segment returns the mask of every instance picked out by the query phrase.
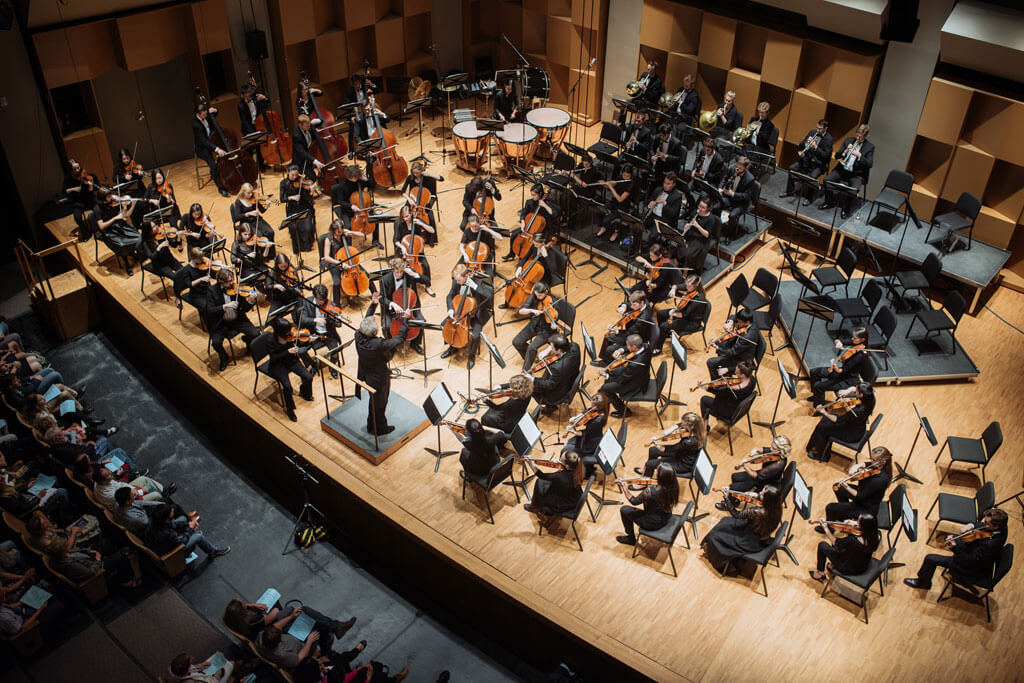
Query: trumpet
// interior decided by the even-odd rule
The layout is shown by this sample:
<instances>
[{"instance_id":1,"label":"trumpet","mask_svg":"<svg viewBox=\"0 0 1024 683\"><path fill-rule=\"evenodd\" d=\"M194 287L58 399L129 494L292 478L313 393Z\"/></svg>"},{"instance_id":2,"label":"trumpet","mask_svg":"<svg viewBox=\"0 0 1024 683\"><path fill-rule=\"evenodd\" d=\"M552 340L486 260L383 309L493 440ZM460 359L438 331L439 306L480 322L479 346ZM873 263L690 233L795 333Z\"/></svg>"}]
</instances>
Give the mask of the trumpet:
<instances>
[{"instance_id":1,"label":"trumpet","mask_svg":"<svg viewBox=\"0 0 1024 683\"><path fill-rule=\"evenodd\" d=\"M809 137L805 141L804 145L798 151L798 155L801 159L805 153L811 149L817 147L818 142L820 142L821 137L816 133Z\"/></svg>"}]
</instances>

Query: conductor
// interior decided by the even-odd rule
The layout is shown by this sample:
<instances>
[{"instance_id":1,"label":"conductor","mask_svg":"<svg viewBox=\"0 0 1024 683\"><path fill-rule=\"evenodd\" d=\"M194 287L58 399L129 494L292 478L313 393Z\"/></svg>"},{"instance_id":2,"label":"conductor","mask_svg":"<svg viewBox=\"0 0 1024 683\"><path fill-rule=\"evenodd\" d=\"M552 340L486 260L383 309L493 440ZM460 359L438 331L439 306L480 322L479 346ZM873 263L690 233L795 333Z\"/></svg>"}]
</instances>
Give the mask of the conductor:
<instances>
[{"instance_id":1,"label":"conductor","mask_svg":"<svg viewBox=\"0 0 1024 683\"><path fill-rule=\"evenodd\" d=\"M371 434L384 435L394 431L395 427L387 423L386 410L390 392L391 378L389 363L396 349L405 341L409 328L409 313L401 314L402 322L399 334L389 339L378 338L378 322L372 314L362 320L354 337L358 360L357 378L372 387L376 391L369 398L369 406L366 429ZM359 397L361 388L357 384L355 396Z\"/></svg>"}]
</instances>

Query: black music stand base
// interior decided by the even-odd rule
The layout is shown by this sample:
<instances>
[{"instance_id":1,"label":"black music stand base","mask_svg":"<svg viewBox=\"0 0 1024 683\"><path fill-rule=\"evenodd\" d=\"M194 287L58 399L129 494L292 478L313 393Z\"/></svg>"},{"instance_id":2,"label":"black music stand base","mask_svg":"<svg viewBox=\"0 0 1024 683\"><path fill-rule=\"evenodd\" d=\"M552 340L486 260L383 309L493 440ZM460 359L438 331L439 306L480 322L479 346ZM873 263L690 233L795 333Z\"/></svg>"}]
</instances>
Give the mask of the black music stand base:
<instances>
[{"instance_id":1,"label":"black music stand base","mask_svg":"<svg viewBox=\"0 0 1024 683\"><path fill-rule=\"evenodd\" d=\"M442 449L441 440L441 427L439 422L435 427L437 432L437 449L429 448L424 448L424 451L436 458L434 473L438 472L441 461L444 458L458 453L458 451L446 451Z\"/></svg>"}]
</instances>

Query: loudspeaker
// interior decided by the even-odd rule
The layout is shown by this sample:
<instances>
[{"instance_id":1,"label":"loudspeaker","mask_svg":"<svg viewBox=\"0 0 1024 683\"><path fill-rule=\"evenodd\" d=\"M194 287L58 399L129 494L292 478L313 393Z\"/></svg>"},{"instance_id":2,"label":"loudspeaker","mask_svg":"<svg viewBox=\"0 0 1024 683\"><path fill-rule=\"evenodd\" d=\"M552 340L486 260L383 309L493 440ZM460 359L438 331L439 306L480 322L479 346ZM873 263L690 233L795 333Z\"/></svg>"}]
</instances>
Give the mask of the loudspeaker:
<instances>
[{"instance_id":1,"label":"loudspeaker","mask_svg":"<svg viewBox=\"0 0 1024 683\"><path fill-rule=\"evenodd\" d=\"M256 29L245 33L245 44L249 59L255 61L265 59L269 56L265 31Z\"/></svg>"},{"instance_id":2,"label":"loudspeaker","mask_svg":"<svg viewBox=\"0 0 1024 683\"><path fill-rule=\"evenodd\" d=\"M887 20L882 29L880 35L881 40L901 42L912 42L920 22L917 17L919 4L918 0L891 0Z\"/></svg>"}]
</instances>

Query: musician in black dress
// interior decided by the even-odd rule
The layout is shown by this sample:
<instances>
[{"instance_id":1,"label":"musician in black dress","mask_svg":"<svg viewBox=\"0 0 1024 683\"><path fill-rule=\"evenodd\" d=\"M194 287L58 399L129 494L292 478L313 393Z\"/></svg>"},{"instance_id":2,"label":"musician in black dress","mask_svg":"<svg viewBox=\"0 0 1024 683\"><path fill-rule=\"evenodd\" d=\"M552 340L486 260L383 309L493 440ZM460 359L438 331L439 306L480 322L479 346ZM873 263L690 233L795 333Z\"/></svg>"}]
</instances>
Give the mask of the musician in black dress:
<instances>
[{"instance_id":1,"label":"musician in black dress","mask_svg":"<svg viewBox=\"0 0 1024 683\"><path fill-rule=\"evenodd\" d=\"M587 468L587 475L591 474L596 464L595 458L601 440L608 425L608 420L610 412L610 402L608 396L601 391L597 391L593 396L587 410L571 419L565 433L568 438L562 453L570 451L579 453L580 457L588 461ZM573 422L574 418L584 417L582 427L579 422Z\"/></svg>"},{"instance_id":2,"label":"musician in black dress","mask_svg":"<svg viewBox=\"0 0 1024 683\"><path fill-rule=\"evenodd\" d=\"M855 327L852 331L851 337L847 339L835 339L837 358L831 359L828 366L812 368L809 373L813 392L811 399L815 406L826 403L825 392L849 388L861 381L861 375L866 374L865 367L872 362L867 351L856 347L865 347L869 342L869 333L866 327Z\"/></svg>"},{"instance_id":3,"label":"musician in black dress","mask_svg":"<svg viewBox=\"0 0 1024 683\"><path fill-rule=\"evenodd\" d=\"M533 379L528 375L520 374L511 376L507 388L511 395L502 402L498 403L490 398L484 399L484 403L489 407L480 419L481 423L485 426L498 429L507 434L511 434L518 423L526 413L533 391ZM502 385L499 389L506 389Z\"/></svg>"},{"instance_id":4,"label":"musician in black dress","mask_svg":"<svg viewBox=\"0 0 1024 683\"><path fill-rule=\"evenodd\" d=\"M519 122L523 120L522 112L519 107L518 97L515 92L513 82L510 78L503 83L503 87L495 95L492 118L506 122Z\"/></svg>"},{"instance_id":5,"label":"musician in black dress","mask_svg":"<svg viewBox=\"0 0 1024 683\"><path fill-rule=\"evenodd\" d=\"M778 488L769 485L760 492L761 506L750 506L741 511L733 505L730 497L725 498L730 516L719 521L705 536L701 544L707 558L712 566L719 572L723 572L729 562L747 554L758 552L770 544L782 517L782 501Z\"/></svg>"},{"instance_id":6,"label":"musician in black dress","mask_svg":"<svg viewBox=\"0 0 1024 683\"><path fill-rule=\"evenodd\" d=\"M117 193L121 196L130 196L136 198L142 198L145 194L145 176L141 165L136 162L131 153L125 148L120 148L114 161L114 182L117 187Z\"/></svg>"},{"instance_id":7,"label":"musician in black dress","mask_svg":"<svg viewBox=\"0 0 1024 683\"><path fill-rule=\"evenodd\" d=\"M659 100L665 89L663 82L656 72L658 62L653 60L649 60L646 67L646 70L637 80L641 86L641 90L637 95L633 96L633 101L645 103L649 106L653 107L657 106Z\"/></svg>"},{"instance_id":8,"label":"musician in black dress","mask_svg":"<svg viewBox=\"0 0 1024 683\"><path fill-rule=\"evenodd\" d=\"M554 218L557 214L557 210L545 202L545 187L538 182L530 188L530 198L524 204L519 214L520 220L519 226L511 231L509 238L509 250L502 260L507 262L518 258L512 249L515 238L525 232L539 232L552 233ZM538 231L536 221L543 219L545 227L543 231Z\"/></svg>"},{"instance_id":9,"label":"musician in black dress","mask_svg":"<svg viewBox=\"0 0 1024 683\"><path fill-rule=\"evenodd\" d=\"M929 554L925 556L916 577L904 579L904 583L913 588L929 590L936 567L948 568L954 578L974 584L980 584L993 578L994 568L1000 557L1007 538L1008 513L998 508L991 508L984 511L981 519L962 528L961 533L976 529L982 530L982 537L972 540L957 540L952 534L946 537L946 547L952 550L952 555Z\"/></svg>"},{"instance_id":10,"label":"musician in black dress","mask_svg":"<svg viewBox=\"0 0 1024 683\"><path fill-rule=\"evenodd\" d=\"M825 519L834 521L843 520L863 514L876 514L892 479L892 454L886 447L876 447L871 450L869 461L853 465L848 472L851 477L865 472L869 475L854 481L846 481L846 477L838 483L838 489L834 489L837 502L826 504ZM822 531L821 527L816 527L816 531Z\"/></svg>"},{"instance_id":11,"label":"musician in black dress","mask_svg":"<svg viewBox=\"0 0 1024 683\"><path fill-rule=\"evenodd\" d=\"M866 139L871 127L862 123L857 129L854 137L848 138L837 148L834 156L838 163L823 181L840 183L857 190L868 183L870 171L873 164L874 145ZM833 190L825 189L825 202L818 208L825 210L841 204L841 218L848 218L856 197L843 193L838 198Z\"/></svg>"},{"instance_id":12,"label":"musician in black dress","mask_svg":"<svg viewBox=\"0 0 1024 683\"><path fill-rule=\"evenodd\" d=\"M618 241L620 229L623 227L621 218L617 216L616 211L630 212L640 196L638 187L634 177L634 168L628 164L624 164L620 170L620 179L615 182L605 182L609 195L606 202L606 211L599 221L599 228L594 237L599 238L604 236L610 227L611 231L607 238L612 244Z\"/></svg>"},{"instance_id":13,"label":"musician in black dress","mask_svg":"<svg viewBox=\"0 0 1024 683\"><path fill-rule=\"evenodd\" d=\"M551 473L540 471L530 460L526 460L535 473L536 479L531 502L524 505L525 510L545 515L557 515L574 509L583 493L584 467L580 455L574 451L563 451L560 458L563 468Z\"/></svg>"},{"instance_id":14,"label":"musician in black dress","mask_svg":"<svg viewBox=\"0 0 1024 683\"><path fill-rule=\"evenodd\" d=\"M629 505L624 505L619 511L625 534L616 537L617 542L628 545L636 545L635 527L645 530L655 530L664 527L668 522L679 496L679 486L675 470L668 464L658 465L656 472L657 484L646 486L638 496L630 496L623 491L623 495L628 499ZM634 507L642 504L642 508Z\"/></svg>"},{"instance_id":15,"label":"musician in black dress","mask_svg":"<svg viewBox=\"0 0 1024 683\"><path fill-rule=\"evenodd\" d=\"M310 118L313 126L317 127L323 122L318 118L316 118L316 108L314 105L314 97L319 97L324 93L319 88L311 87L307 80L304 79L298 83L297 91L296 108L298 115L304 115Z\"/></svg>"},{"instance_id":16,"label":"musician in black dress","mask_svg":"<svg viewBox=\"0 0 1024 683\"><path fill-rule=\"evenodd\" d=\"M229 197L228 191L222 185L214 158L226 156L228 152L212 141L210 136L213 131L209 117L216 115L216 108L211 108L205 103L199 103L195 109L195 115L192 120L192 126L194 141L194 150L197 157L208 164L210 175L219 191L222 197Z\"/></svg>"},{"instance_id":17,"label":"musician in black dress","mask_svg":"<svg viewBox=\"0 0 1024 683\"><path fill-rule=\"evenodd\" d=\"M668 298L673 301L673 305L657 311L658 334L654 349L655 356L662 353L664 344L674 332L681 337L701 330L707 312L710 305L699 276L691 274L684 279L684 293L678 296L675 285L670 291Z\"/></svg>"},{"instance_id":18,"label":"musician in black dress","mask_svg":"<svg viewBox=\"0 0 1024 683\"><path fill-rule=\"evenodd\" d=\"M346 229L351 229L353 220L357 213L368 215L367 211L373 203L374 191L378 186L374 177L370 170L367 162L365 170L361 170L357 164L346 165L344 171L345 179L331 187L332 209L335 216L343 221ZM383 248L379 240L380 223L373 223L372 239L374 247ZM369 201L365 196L364 190L369 192ZM358 200L363 196L363 204L361 207Z\"/></svg>"},{"instance_id":19,"label":"musician in black dress","mask_svg":"<svg viewBox=\"0 0 1024 683\"><path fill-rule=\"evenodd\" d=\"M471 369L475 364L475 359L478 353L481 331L493 314L493 289L481 278L473 278L464 264L457 264L451 272L452 282L449 293L446 298L447 306L447 319L456 319L458 312L454 304L454 297L461 295L470 297L475 303L475 307L469 317L470 334L470 341L467 350L468 354L467 367ZM448 358L458 350L453 346L449 346L439 357Z\"/></svg>"},{"instance_id":20,"label":"musician in black dress","mask_svg":"<svg viewBox=\"0 0 1024 683\"><path fill-rule=\"evenodd\" d=\"M463 447L460 454L460 463L466 472L477 477L486 477L490 471L501 459L500 450L508 439L507 435L500 430L484 426L477 419L469 419L465 424L466 438L462 440Z\"/></svg>"},{"instance_id":21,"label":"musician in black dress","mask_svg":"<svg viewBox=\"0 0 1024 683\"><path fill-rule=\"evenodd\" d=\"M745 156L739 156L722 181L719 188L722 196L723 210L728 211L728 221L723 227L722 234L728 240L736 238L743 231L740 222L742 216L754 210L754 193L756 180L749 170L750 164L749 158Z\"/></svg>"},{"instance_id":22,"label":"musician in black dress","mask_svg":"<svg viewBox=\"0 0 1024 683\"><path fill-rule=\"evenodd\" d=\"M341 341L338 330L343 321L347 323L349 318L331 309L327 297L327 287L321 283L313 286L312 297L303 298L301 303L299 327L310 331L315 337L310 348L314 351L321 348L326 348L330 351L329 360L338 366ZM337 371L333 368L329 368L332 379L337 377Z\"/></svg>"},{"instance_id":23,"label":"musician in black dress","mask_svg":"<svg viewBox=\"0 0 1024 683\"><path fill-rule=\"evenodd\" d=\"M372 302L366 316L371 316L377 304L381 303L382 327L389 330L393 316L408 313L411 319L418 321L424 320L420 307L418 286L420 282L420 275L410 268L401 257L393 257L389 262L390 270L381 277L379 283L379 291L372 293ZM423 335L419 334L411 341L410 346L416 353L425 354L423 346ZM403 305L394 299L397 292L401 301L409 304ZM413 301L415 297L415 305L408 305ZM408 295L402 291L407 289Z\"/></svg>"},{"instance_id":24,"label":"musician in black dress","mask_svg":"<svg viewBox=\"0 0 1024 683\"><path fill-rule=\"evenodd\" d=\"M706 421L712 415L721 420L731 420L740 403L754 392L756 388L753 364L750 360L738 362L733 372L732 379L722 378L697 385L709 391L712 395L701 397L700 406L702 418Z\"/></svg>"},{"instance_id":25,"label":"musician in black dress","mask_svg":"<svg viewBox=\"0 0 1024 683\"><path fill-rule=\"evenodd\" d=\"M157 168L150 171L151 182L147 187L143 197L147 204L142 213L147 214L160 209L170 209L164 221L176 226L181 220L181 211L177 204L173 187L167 179L163 169Z\"/></svg>"},{"instance_id":26,"label":"musician in black dress","mask_svg":"<svg viewBox=\"0 0 1024 683\"><path fill-rule=\"evenodd\" d=\"M264 285L264 289L270 301L272 311L287 305L301 298L300 285L300 277L297 271L293 266L287 254L279 253L274 260L273 267L267 271Z\"/></svg>"},{"instance_id":27,"label":"musician in black dress","mask_svg":"<svg viewBox=\"0 0 1024 683\"><path fill-rule=\"evenodd\" d=\"M648 459L643 468L634 468L634 472L644 477L651 477L660 464L669 466L674 474L683 475L691 474L701 449L705 446L707 432L705 423L701 417L693 412L688 412L683 415L678 423L669 426L663 433L652 438L648 451ZM660 446L658 442L663 442Z\"/></svg>"},{"instance_id":28,"label":"musician in black dress","mask_svg":"<svg viewBox=\"0 0 1024 683\"><path fill-rule=\"evenodd\" d=\"M228 269L217 271L215 283L208 288L205 309L205 318L210 336L211 343L220 360L220 372L228 367L229 357L223 347L224 340L240 333L246 347L261 333L249 320L246 314L256 304L256 294L252 293L247 297L241 297L238 291L234 272Z\"/></svg>"},{"instance_id":29,"label":"musician in black dress","mask_svg":"<svg viewBox=\"0 0 1024 683\"><path fill-rule=\"evenodd\" d=\"M280 383L285 405L286 413L291 421L296 422L295 405L290 378L290 374L295 373L300 379L300 396L307 401L313 401L312 388L313 375L307 368L305 355L310 347L301 345L294 339L295 327L289 318L277 317L272 324L273 331L268 348L269 352L268 356L269 362L268 373Z\"/></svg>"},{"instance_id":30,"label":"musician in black dress","mask_svg":"<svg viewBox=\"0 0 1024 683\"><path fill-rule=\"evenodd\" d=\"M858 575L867 571L873 554L879 545L880 537L877 521L873 513L864 513L856 517L844 521L858 529L859 533L837 537L829 525L823 525L823 530L828 540L819 542L817 549L817 569L809 572L812 579L821 582L826 578L825 570L828 566L832 571L847 575Z\"/></svg>"},{"instance_id":31,"label":"musician in black dress","mask_svg":"<svg viewBox=\"0 0 1024 683\"><path fill-rule=\"evenodd\" d=\"M716 142L714 138L706 138L696 156L689 173L691 179L697 178L702 179L714 187L718 187L727 169L724 158L718 151ZM691 187L694 191L698 189L692 182Z\"/></svg>"},{"instance_id":32,"label":"musician in black dress","mask_svg":"<svg viewBox=\"0 0 1024 683\"><path fill-rule=\"evenodd\" d=\"M578 343L569 341L565 334L559 332L548 336L549 351L537 353L537 363L544 361L551 353L559 356L547 364L546 369L535 375L533 397L543 408L545 414L553 413L557 408L557 403L565 398L572 387L581 365L581 351Z\"/></svg>"},{"instance_id":33,"label":"musician in black dress","mask_svg":"<svg viewBox=\"0 0 1024 683\"><path fill-rule=\"evenodd\" d=\"M466 228L463 232L460 242L460 262L467 263L476 255L480 256L478 260L482 262L482 270L488 278L493 277L495 267L496 241L502 239L500 235L485 225L475 214L471 214L466 220ZM483 251L479 245L487 245L487 258L483 259Z\"/></svg>"},{"instance_id":34,"label":"musician in black dress","mask_svg":"<svg viewBox=\"0 0 1024 683\"><path fill-rule=\"evenodd\" d=\"M518 311L519 315L531 316L526 325L513 339L513 346L523 358L523 367L526 372L532 368L537 352L541 346L547 343L551 335L562 331L562 327L557 320L553 321L544 313L548 306L555 306L560 317L565 309L559 310L558 304L553 303L548 286L539 281L534 287L530 295Z\"/></svg>"},{"instance_id":35,"label":"musician in black dress","mask_svg":"<svg viewBox=\"0 0 1024 683\"><path fill-rule=\"evenodd\" d=\"M426 208L427 223L431 226L431 231L424 231L422 235L429 246L435 246L438 240L437 229L437 223L435 214L436 198L438 194L437 184L444 181L444 177L430 174L426 172L426 164L422 161L414 161L410 166L410 171L401 188L402 194L419 204L421 200L429 192L430 200ZM422 183L423 194L419 189Z\"/></svg>"},{"instance_id":36,"label":"musician in black dress","mask_svg":"<svg viewBox=\"0 0 1024 683\"><path fill-rule=\"evenodd\" d=\"M314 147L318 145L317 138L319 134L313 127L309 116L302 114L297 117L297 123L292 132L292 157L289 172L292 166L301 171L308 180L315 181L317 177L317 171L326 164L313 156Z\"/></svg>"},{"instance_id":37,"label":"musician in black dress","mask_svg":"<svg viewBox=\"0 0 1024 683\"><path fill-rule=\"evenodd\" d=\"M712 138L725 137L730 139L734 131L742 125L743 120L743 116L735 106L735 102L736 92L731 90L725 93L723 102L715 112L716 124L709 133Z\"/></svg>"},{"instance_id":38,"label":"musician in black dress","mask_svg":"<svg viewBox=\"0 0 1024 683\"><path fill-rule=\"evenodd\" d=\"M238 272L241 280L248 281L247 278L257 272L265 272L267 262L276 258L271 253L274 248L273 244L258 245L250 224L242 223L239 228L237 237L231 247L231 262Z\"/></svg>"},{"instance_id":39,"label":"musician in black dress","mask_svg":"<svg viewBox=\"0 0 1024 683\"><path fill-rule=\"evenodd\" d=\"M622 396L627 396L646 388L650 378L651 358L649 347L638 334L631 334L626 339L626 346L615 351L615 358L606 370L600 371L606 380L599 390L604 394L615 409L611 416L617 418L629 417L632 413L626 406Z\"/></svg>"},{"instance_id":40,"label":"musician in black dress","mask_svg":"<svg viewBox=\"0 0 1024 683\"><path fill-rule=\"evenodd\" d=\"M133 210L137 200L126 199L122 200L112 192L105 190L101 190L98 196L99 202L96 224L99 230L96 238L101 240L116 254L124 261L127 275L133 275L133 264L140 239L139 234L131 222Z\"/></svg>"},{"instance_id":41,"label":"musician in black dress","mask_svg":"<svg viewBox=\"0 0 1024 683\"><path fill-rule=\"evenodd\" d=\"M304 217L298 221L290 221L288 231L291 238L293 254L297 255L301 264L301 254L308 251L312 251L316 237L315 212L311 190L311 184L300 176L300 169L296 164L289 165L287 176L280 181L279 188L279 196L286 208L286 219L305 213Z\"/></svg>"},{"instance_id":42,"label":"musician in black dress","mask_svg":"<svg viewBox=\"0 0 1024 683\"><path fill-rule=\"evenodd\" d=\"M713 347L717 355L707 360L707 365L711 379L729 374L741 361L750 361L753 365L758 345L761 340L761 334L757 326L753 321L753 313L745 307L741 307L732 317L728 319L723 327L726 331L727 340L720 337L709 344L709 349Z\"/></svg>"},{"instance_id":43,"label":"musician in black dress","mask_svg":"<svg viewBox=\"0 0 1024 683\"><path fill-rule=\"evenodd\" d=\"M83 169L81 164L74 158L68 160L69 172L65 177L62 186L63 195L70 203L75 214L76 224L83 225L82 216L86 211L94 209L96 205L95 193L97 189L95 177Z\"/></svg>"},{"instance_id":44,"label":"musician in black dress","mask_svg":"<svg viewBox=\"0 0 1024 683\"><path fill-rule=\"evenodd\" d=\"M328 271L332 280L332 300L335 305L341 305L343 297L341 282L342 274L350 267L362 268L361 264L350 264L346 261L340 260L344 257L343 248L348 245L352 254L356 254L361 250L351 247L350 236L362 236L362 233L348 230L342 220L337 218L332 221L328 231L317 239L317 248L320 259L320 271ZM371 281L369 290L376 291L376 285Z\"/></svg>"},{"instance_id":45,"label":"musician in black dress","mask_svg":"<svg viewBox=\"0 0 1024 683\"><path fill-rule=\"evenodd\" d=\"M591 365L598 367L604 367L611 363L613 357L618 350L622 349L629 336L635 335L645 340L651 338L653 329L655 325L654 317L644 292L632 292L628 298L628 302L619 306L620 319L615 325L609 325L596 361L592 361Z\"/></svg>"},{"instance_id":46,"label":"musician in black dress","mask_svg":"<svg viewBox=\"0 0 1024 683\"><path fill-rule=\"evenodd\" d=\"M744 492L760 492L765 487L770 485L781 489L783 477L791 450L791 443L786 435L777 435L770 446L752 449L746 458L734 467L737 471L733 473L728 487L731 491ZM727 511L727 504L723 501L716 504L716 509ZM739 505L739 500L734 500L734 505Z\"/></svg>"},{"instance_id":47,"label":"musician in black dress","mask_svg":"<svg viewBox=\"0 0 1024 683\"><path fill-rule=\"evenodd\" d=\"M873 412L876 402L876 398L870 383L862 382L852 387L837 392L839 398L847 397L859 400L858 404L839 414L834 413L824 406L815 407L815 413L822 416L812 433L807 445L807 454L810 459L828 462L830 455L822 452L830 436L845 441L858 441L865 433L870 416Z\"/></svg>"},{"instance_id":48,"label":"musician in black dress","mask_svg":"<svg viewBox=\"0 0 1024 683\"><path fill-rule=\"evenodd\" d=\"M196 248L208 251L208 247L220 238L213 221L205 212L202 205L194 202L189 208L189 214L182 217L179 227L179 231L186 236L186 243L189 250Z\"/></svg>"},{"instance_id":49,"label":"musician in black dress","mask_svg":"<svg viewBox=\"0 0 1024 683\"><path fill-rule=\"evenodd\" d=\"M806 135L798 150L798 160L789 167L789 171L803 174L816 179L823 175L828 170L834 142L832 137L828 132L829 121L822 119L817 122L817 126ZM780 194L780 199L794 195L796 180L789 174L785 191ZM809 206L813 200L813 190L809 188L804 188L805 196L802 202L804 206Z\"/></svg>"},{"instance_id":50,"label":"musician in black dress","mask_svg":"<svg viewBox=\"0 0 1024 683\"><path fill-rule=\"evenodd\" d=\"M265 196L261 202L256 200L257 194L255 188L249 183L244 183L230 206L230 214L232 222L237 226L243 223L248 224L253 228L253 233L260 237L273 241L274 237L274 230L262 216L269 209L269 200Z\"/></svg>"},{"instance_id":51,"label":"musician in black dress","mask_svg":"<svg viewBox=\"0 0 1024 683\"><path fill-rule=\"evenodd\" d=\"M402 320L399 334L389 339L383 339L378 336L378 323L372 314L372 310L361 322L355 334L355 345L358 357L358 365L357 378L374 388L376 392L370 395L366 429L370 434L383 435L394 431L395 427L387 422L386 411L390 393L391 377L389 363L396 349L405 341L409 328L409 312L398 313ZM357 398L361 392L361 388L357 385L356 392Z\"/></svg>"},{"instance_id":52,"label":"musician in black dress","mask_svg":"<svg viewBox=\"0 0 1024 683\"><path fill-rule=\"evenodd\" d=\"M683 201L682 193L677 189L677 177L673 171L665 174L660 186L652 188L646 205L647 215L644 226L646 231L642 238L643 248L646 248L662 238L659 233L658 223L666 225L671 229L675 228L679 218ZM641 240L637 240L637 246L639 246Z\"/></svg>"},{"instance_id":53,"label":"musician in black dress","mask_svg":"<svg viewBox=\"0 0 1024 683\"><path fill-rule=\"evenodd\" d=\"M485 204L485 200L489 198L494 202L502 200L501 191L492 180L474 176L465 187L462 202L464 209L462 220L460 224L460 230L465 230L469 217L475 213L482 220L493 221L493 214L485 217L481 207Z\"/></svg>"},{"instance_id":54,"label":"musician in black dress","mask_svg":"<svg viewBox=\"0 0 1024 683\"><path fill-rule=\"evenodd\" d=\"M160 240L155 237L156 227L152 221L146 220L141 223L141 237L138 248L139 263L143 263L148 260L153 271L159 276L173 280L175 274L181 269L182 265L175 257L171 251L172 246L169 239L161 234Z\"/></svg>"},{"instance_id":55,"label":"musician in black dress","mask_svg":"<svg viewBox=\"0 0 1024 683\"><path fill-rule=\"evenodd\" d=\"M581 158L581 167L577 170L570 171L569 176L574 183L579 186L576 192L580 195L589 198L594 198L597 192L599 183L603 178L602 173L593 164L593 158L588 154ZM590 208L588 204L585 210L589 212Z\"/></svg>"}]
</instances>

